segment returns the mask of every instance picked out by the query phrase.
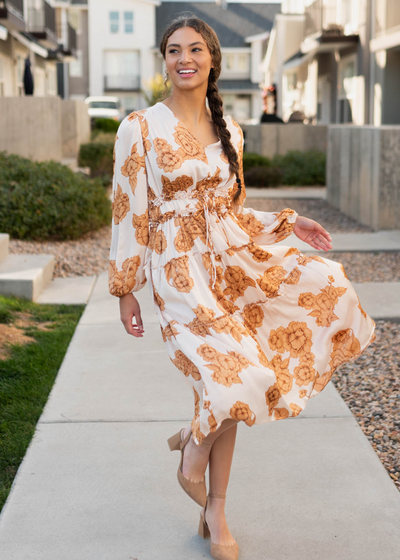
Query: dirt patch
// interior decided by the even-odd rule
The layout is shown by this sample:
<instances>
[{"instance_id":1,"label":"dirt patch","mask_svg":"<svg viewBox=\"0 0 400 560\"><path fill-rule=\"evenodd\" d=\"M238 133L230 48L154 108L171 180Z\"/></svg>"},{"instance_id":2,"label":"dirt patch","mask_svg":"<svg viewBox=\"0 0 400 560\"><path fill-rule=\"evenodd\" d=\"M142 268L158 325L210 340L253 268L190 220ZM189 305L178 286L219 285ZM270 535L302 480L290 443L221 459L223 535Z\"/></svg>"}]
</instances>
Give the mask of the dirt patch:
<instances>
[{"instance_id":1,"label":"dirt patch","mask_svg":"<svg viewBox=\"0 0 400 560\"><path fill-rule=\"evenodd\" d=\"M0 324L0 360L6 360L10 358L11 354L11 350L10 345L17 344L23 345L36 341L33 337L26 335L24 331L28 328L33 327L37 328L39 330L48 330L52 323L48 322L42 323L35 321L29 313L17 312L14 316L14 320L12 324Z\"/></svg>"}]
</instances>

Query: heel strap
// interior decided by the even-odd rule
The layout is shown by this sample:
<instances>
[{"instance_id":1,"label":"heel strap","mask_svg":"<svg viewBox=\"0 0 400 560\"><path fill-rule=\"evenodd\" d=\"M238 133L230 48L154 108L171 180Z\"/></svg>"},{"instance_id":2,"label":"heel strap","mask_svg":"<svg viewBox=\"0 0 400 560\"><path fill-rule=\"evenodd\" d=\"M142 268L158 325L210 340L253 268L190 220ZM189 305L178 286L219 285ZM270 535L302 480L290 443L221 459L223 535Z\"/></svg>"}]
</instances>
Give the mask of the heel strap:
<instances>
[{"instance_id":1,"label":"heel strap","mask_svg":"<svg viewBox=\"0 0 400 560\"><path fill-rule=\"evenodd\" d=\"M209 493L208 492L208 496L212 498L226 498L226 494Z\"/></svg>"}]
</instances>

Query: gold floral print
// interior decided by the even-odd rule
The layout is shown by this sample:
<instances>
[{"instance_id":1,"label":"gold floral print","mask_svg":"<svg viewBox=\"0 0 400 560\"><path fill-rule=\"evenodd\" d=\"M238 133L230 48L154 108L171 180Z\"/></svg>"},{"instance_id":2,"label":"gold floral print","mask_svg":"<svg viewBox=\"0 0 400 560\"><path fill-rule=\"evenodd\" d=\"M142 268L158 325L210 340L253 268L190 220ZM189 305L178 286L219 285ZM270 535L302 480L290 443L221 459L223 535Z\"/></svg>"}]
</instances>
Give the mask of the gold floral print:
<instances>
[{"instance_id":1,"label":"gold floral print","mask_svg":"<svg viewBox=\"0 0 400 560\"><path fill-rule=\"evenodd\" d=\"M117 226L125 217L130 209L129 196L125 192L124 194L121 187L118 183L117 188L115 194L114 201L112 206L114 222Z\"/></svg>"},{"instance_id":2,"label":"gold floral print","mask_svg":"<svg viewBox=\"0 0 400 560\"><path fill-rule=\"evenodd\" d=\"M230 414L231 418L239 421L243 421L249 426L254 425L256 418L255 414L250 408L248 404L240 401L236 401L236 403L232 406L230 410Z\"/></svg>"},{"instance_id":3,"label":"gold floral print","mask_svg":"<svg viewBox=\"0 0 400 560\"><path fill-rule=\"evenodd\" d=\"M279 265L275 265L267 269L262 276L257 279L257 283L261 289L265 294L269 298L273 298L279 296L278 291L281 284L284 280L287 272L283 267Z\"/></svg>"},{"instance_id":4,"label":"gold floral print","mask_svg":"<svg viewBox=\"0 0 400 560\"><path fill-rule=\"evenodd\" d=\"M322 391L326 386L330 380L332 376L332 374L329 370L328 372L326 372L322 375L317 374L315 378L315 380L313 384L313 390L317 391L318 392Z\"/></svg>"},{"instance_id":5,"label":"gold floral print","mask_svg":"<svg viewBox=\"0 0 400 560\"><path fill-rule=\"evenodd\" d=\"M272 358L269 364L273 369L275 373L276 377L276 384L279 391L282 395L289 393L291 391L293 384L293 377L288 369L290 358L282 359L282 356L276 355Z\"/></svg>"},{"instance_id":6,"label":"gold floral print","mask_svg":"<svg viewBox=\"0 0 400 560\"><path fill-rule=\"evenodd\" d=\"M237 266L227 266L224 273L224 278L226 285L226 287L223 292L225 296L230 298L233 303L237 298L244 296L245 290L249 287L255 287L255 281L251 278L247 276L245 272L241 267Z\"/></svg>"},{"instance_id":7,"label":"gold floral print","mask_svg":"<svg viewBox=\"0 0 400 560\"><path fill-rule=\"evenodd\" d=\"M167 239L163 231L162 230L158 230L153 237L153 243L151 248L153 248L157 254L161 255L166 249L167 247Z\"/></svg>"},{"instance_id":8,"label":"gold floral print","mask_svg":"<svg viewBox=\"0 0 400 560\"><path fill-rule=\"evenodd\" d=\"M216 189L222 181L220 174L221 170L218 167L212 177L210 172L207 176L196 183L195 190L197 192L203 192L209 189Z\"/></svg>"},{"instance_id":9,"label":"gold floral print","mask_svg":"<svg viewBox=\"0 0 400 560\"><path fill-rule=\"evenodd\" d=\"M331 353L331 358L329 363L332 373L341 364L357 356L360 352L361 344L350 327L346 329L343 329L337 332L332 338L333 347Z\"/></svg>"},{"instance_id":10,"label":"gold floral print","mask_svg":"<svg viewBox=\"0 0 400 560\"><path fill-rule=\"evenodd\" d=\"M175 151L169 143L165 139L159 138L155 138L153 142L154 147L157 155L157 164L159 168L164 170L164 172L170 173L174 171L175 169L179 169L184 161L184 154L180 151Z\"/></svg>"},{"instance_id":11,"label":"gold floral print","mask_svg":"<svg viewBox=\"0 0 400 560\"><path fill-rule=\"evenodd\" d=\"M308 394L307 390L303 389L299 391L299 396L300 398L304 398Z\"/></svg>"},{"instance_id":12,"label":"gold floral print","mask_svg":"<svg viewBox=\"0 0 400 560\"><path fill-rule=\"evenodd\" d=\"M167 176L161 175L162 187L162 192L164 196L164 201L172 200L177 192L182 191L187 191L189 187L193 185L193 180L191 177L184 175L181 176L172 181L169 180Z\"/></svg>"},{"instance_id":13,"label":"gold floral print","mask_svg":"<svg viewBox=\"0 0 400 560\"><path fill-rule=\"evenodd\" d=\"M253 214L247 213L240 213L236 215L236 217L240 226L248 235L252 236L260 234L264 229L264 225L259 221L257 219Z\"/></svg>"},{"instance_id":14,"label":"gold floral print","mask_svg":"<svg viewBox=\"0 0 400 560\"><path fill-rule=\"evenodd\" d=\"M139 216L135 214L132 215L132 224L135 229L135 235L136 239L140 245L147 246L149 242L149 221L148 210L143 214Z\"/></svg>"},{"instance_id":15,"label":"gold floral print","mask_svg":"<svg viewBox=\"0 0 400 560\"><path fill-rule=\"evenodd\" d=\"M267 251L263 249L255 243L253 242L252 242L247 245L249 250L252 255L252 258L257 262L265 262L269 260L273 255Z\"/></svg>"},{"instance_id":16,"label":"gold floral print","mask_svg":"<svg viewBox=\"0 0 400 560\"><path fill-rule=\"evenodd\" d=\"M190 132L187 128L183 126L179 121L175 128L175 132L173 135L177 144L180 145L184 155L184 158L192 160L195 159L208 163L208 160L204 148Z\"/></svg>"},{"instance_id":17,"label":"gold floral print","mask_svg":"<svg viewBox=\"0 0 400 560\"><path fill-rule=\"evenodd\" d=\"M286 329L282 326L275 330L271 329L268 341L270 348L281 353L289 351L291 357L296 358L301 358L305 356L310 352L312 345L312 331L307 326L306 322L291 321Z\"/></svg>"},{"instance_id":18,"label":"gold floral print","mask_svg":"<svg viewBox=\"0 0 400 560\"><path fill-rule=\"evenodd\" d=\"M300 270L296 267L289 273L289 275L285 278L284 283L287 284L296 284L299 282L301 274Z\"/></svg>"},{"instance_id":19,"label":"gold floral print","mask_svg":"<svg viewBox=\"0 0 400 560\"><path fill-rule=\"evenodd\" d=\"M166 341L171 339L176 337L179 333L179 331L173 326L178 324L177 321L170 321L167 326L163 328L161 326L161 332L163 339L164 342L168 342Z\"/></svg>"},{"instance_id":20,"label":"gold floral print","mask_svg":"<svg viewBox=\"0 0 400 560\"><path fill-rule=\"evenodd\" d=\"M133 144L131 151L131 155L126 159L124 164L121 169L121 174L124 176L129 178L129 183L131 187L132 192L134 195L137 184L137 175L142 168L146 173L145 164L145 156L139 156L137 149L137 142Z\"/></svg>"},{"instance_id":21,"label":"gold floral print","mask_svg":"<svg viewBox=\"0 0 400 560\"><path fill-rule=\"evenodd\" d=\"M195 239L200 238L205 245L206 239L206 223L204 217L198 216L196 220L191 216L176 216L174 222L175 226L181 226L174 240L174 246L178 252L186 252L193 248Z\"/></svg>"},{"instance_id":22,"label":"gold floral print","mask_svg":"<svg viewBox=\"0 0 400 560\"><path fill-rule=\"evenodd\" d=\"M212 411L210 413L208 417L208 421L211 433L215 432L217 428L217 422Z\"/></svg>"},{"instance_id":23,"label":"gold floral print","mask_svg":"<svg viewBox=\"0 0 400 560\"><path fill-rule=\"evenodd\" d=\"M264 313L262 307L255 303L251 303L245 305L243 309L243 315L245 324L247 328L251 330L255 334L257 334L257 328L263 325Z\"/></svg>"},{"instance_id":24,"label":"gold floral print","mask_svg":"<svg viewBox=\"0 0 400 560\"><path fill-rule=\"evenodd\" d=\"M327 327L331 325L332 321L340 319L334 312L334 309L340 298L348 289L344 287L335 288L330 281L330 284L324 288L320 289L321 294L314 294L310 292L300 293L298 300L298 305L307 309L313 310L308 315L316 318L316 324L321 327Z\"/></svg>"},{"instance_id":25,"label":"gold floral print","mask_svg":"<svg viewBox=\"0 0 400 560\"><path fill-rule=\"evenodd\" d=\"M194 286L194 282L189 273L189 259L187 255L182 256L174 258L169 261L164 267L167 280L168 284L173 286L180 292L189 293Z\"/></svg>"},{"instance_id":26,"label":"gold floral print","mask_svg":"<svg viewBox=\"0 0 400 560\"><path fill-rule=\"evenodd\" d=\"M277 385L278 384L273 384L275 385L270 386L266 393L265 392L266 404L268 405L269 411L269 416L272 416L273 410L277 405L281 397L281 394Z\"/></svg>"},{"instance_id":27,"label":"gold floral print","mask_svg":"<svg viewBox=\"0 0 400 560\"><path fill-rule=\"evenodd\" d=\"M197 348L196 352L206 361L211 363L204 366L213 371L211 378L216 382L230 388L234 384L242 384L242 381L238 375L238 373L249 366L250 362L243 356L237 352L233 351L230 351L226 354L220 352L207 344L202 344Z\"/></svg>"},{"instance_id":28,"label":"gold floral print","mask_svg":"<svg viewBox=\"0 0 400 560\"><path fill-rule=\"evenodd\" d=\"M159 309L163 311L165 310L165 302L157 292L154 288L154 300Z\"/></svg>"},{"instance_id":29,"label":"gold floral print","mask_svg":"<svg viewBox=\"0 0 400 560\"><path fill-rule=\"evenodd\" d=\"M193 387L195 403L194 405L195 407L195 414L196 416L200 414L200 397L198 393L194 387Z\"/></svg>"},{"instance_id":30,"label":"gold floral print","mask_svg":"<svg viewBox=\"0 0 400 560\"><path fill-rule=\"evenodd\" d=\"M228 164L229 164L229 161L227 157L223 151L222 151L220 155L221 160L225 163Z\"/></svg>"},{"instance_id":31,"label":"gold floral print","mask_svg":"<svg viewBox=\"0 0 400 560\"><path fill-rule=\"evenodd\" d=\"M136 282L136 274L139 268L141 261L140 257L138 255L126 259L122 264L122 269L119 271L116 266L116 260L109 260L109 270L108 274L109 282L109 292L113 295L120 297L132 291Z\"/></svg>"},{"instance_id":32,"label":"gold floral print","mask_svg":"<svg viewBox=\"0 0 400 560\"><path fill-rule=\"evenodd\" d=\"M193 431L193 436L196 438L200 445L204 439L206 437L204 433L201 432L200 427L200 420L199 416L194 416L194 417L191 423L192 433Z\"/></svg>"},{"instance_id":33,"label":"gold floral print","mask_svg":"<svg viewBox=\"0 0 400 560\"><path fill-rule=\"evenodd\" d=\"M316 371L309 362L302 362L300 359L300 364L294 368L294 375L297 385L300 386L307 385L312 382L315 378L317 372Z\"/></svg>"},{"instance_id":34,"label":"gold floral print","mask_svg":"<svg viewBox=\"0 0 400 560\"><path fill-rule=\"evenodd\" d=\"M229 334L232 338L238 342L240 342L243 336L248 336L246 329L237 321L228 315L224 315L224 316L217 319L212 323L212 328L218 333L224 333Z\"/></svg>"},{"instance_id":35,"label":"gold floral print","mask_svg":"<svg viewBox=\"0 0 400 560\"><path fill-rule=\"evenodd\" d=\"M174 356L176 357L173 359L171 358L172 363L187 377L190 376L196 381L201 381L201 375L199 370L195 364L180 350L176 350Z\"/></svg>"},{"instance_id":36,"label":"gold floral print","mask_svg":"<svg viewBox=\"0 0 400 560\"><path fill-rule=\"evenodd\" d=\"M294 403L290 403L289 406L292 411L292 416L294 417L299 415L302 410L302 408L298 405Z\"/></svg>"},{"instance_id":37,"label":"gold floral print","mask_svg":"<svg viewBox=\"0 0 400 560\"><path fill-rule=\"evenodd\" d=\"M285 419L288 418L289 414L289 412L286 408L280 407L282 408L275 408L274 411L274 416L275 420Z\"/></svg>"},{"instance_id":38,"label":"gold floral print","mask_svg":"<svg viewBox=\"0 0 400 560\"><path fill-rule=\"evenodd\" d=\"M348 281L349 279L349 278L346 273L346 272L342 263L338 263L340 264L340 268L344 276Z\"/></svg>"}]
</instances>

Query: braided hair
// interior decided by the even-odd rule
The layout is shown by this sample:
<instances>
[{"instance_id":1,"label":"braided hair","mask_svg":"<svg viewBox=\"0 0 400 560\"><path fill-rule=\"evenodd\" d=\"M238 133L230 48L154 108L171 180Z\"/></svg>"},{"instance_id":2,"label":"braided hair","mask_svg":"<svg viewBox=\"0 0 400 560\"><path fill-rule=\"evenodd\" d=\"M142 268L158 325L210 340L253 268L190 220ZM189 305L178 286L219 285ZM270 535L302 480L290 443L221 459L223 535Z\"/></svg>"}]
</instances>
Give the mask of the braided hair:
<instances>
[{"instance_id":1,"label":"braided hair","mask_svg":"<svg viewBox=\"0 0 400 560\"><path fill-rule=\"evenodd\" d=\"M221 65L222 57L221 50L218 38L215 32L207 23L193 15L187 16L180 16L172 21L165 31L160 43L160 51L165 60L166 47L169 37L177 30L183 27L188 27L192 28L203 37L207 45L211 55L213 66L210 71L207 90L206 94L211 115L217 134L220 139L224 153L229 162L230 174L236 176L236 181L237 189L233 196L233 202L237 203L240 196L242 187L240 175L240 169L238 155L231 141L231 134L226 125L223 115L223 102L218 90L217 81L221 72Z\"/></svg>"}]
</instances>

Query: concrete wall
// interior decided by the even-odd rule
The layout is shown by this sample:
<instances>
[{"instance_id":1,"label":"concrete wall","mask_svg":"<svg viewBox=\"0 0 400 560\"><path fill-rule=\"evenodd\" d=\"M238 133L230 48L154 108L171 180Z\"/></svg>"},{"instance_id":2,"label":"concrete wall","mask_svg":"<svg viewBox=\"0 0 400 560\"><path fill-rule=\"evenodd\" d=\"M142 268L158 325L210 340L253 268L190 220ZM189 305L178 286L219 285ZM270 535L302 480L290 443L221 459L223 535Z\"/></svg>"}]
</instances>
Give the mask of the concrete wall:
<instances>
[{"instance_id":1,"label":"concrete wall","mask_svg":"<svg viewBox=\"0 0 400 560\"><path fill-rule=\"evenodd\" d=\"M327 199L329 203L338 208L347 215L363 223L372 227L375 231L389 229L398 229L400 218L400 126L385 126L379 127L365 126L330 125L328 133L327 166Z\"/></svg>"},{"instance_id":2,"label":"concrete wall","mask_svg":"<svg viewBox=\"0 0 400 560\"><path fill-rule=\"evenodd\" d=\"M85 103L73 100L62 100L61 105L61 126L62 152L63 158L73 158L77 156L80 144L90 141L90 119L88 115L87 106Z\"/></svg>"},{"instance_id":3,"label":"concrete wall","mask_svg":"<svg viewBox=\"0 0 400 560\"><path fill-rule=\"evenodd\" d=\"M60 161L64 158L76 157L79 149L79 144L88 140L90 135L90 121L87 111L87 107L83 102L63 100L57 97L53 98L40 98L27 96L18 98L0 98L0 151L5 151L38 161L53 160Z\"/></svg>"},{"instance_id":4,"label":"concrete wall","mask_svg":"<svg viewBox=\"0 0 400 560\"><path fill-rule=\"evenodd\" d=\"M305 151L315 149L325 152L327 147L327 126L321 125L310 126L297 123L293 124L279 124L265 123L257 125L242 125L245 137L245 151L250 152L257 153L264 156L272 157L276 154L284 155L291 150Z\"/></svg>"}]
</instances>

